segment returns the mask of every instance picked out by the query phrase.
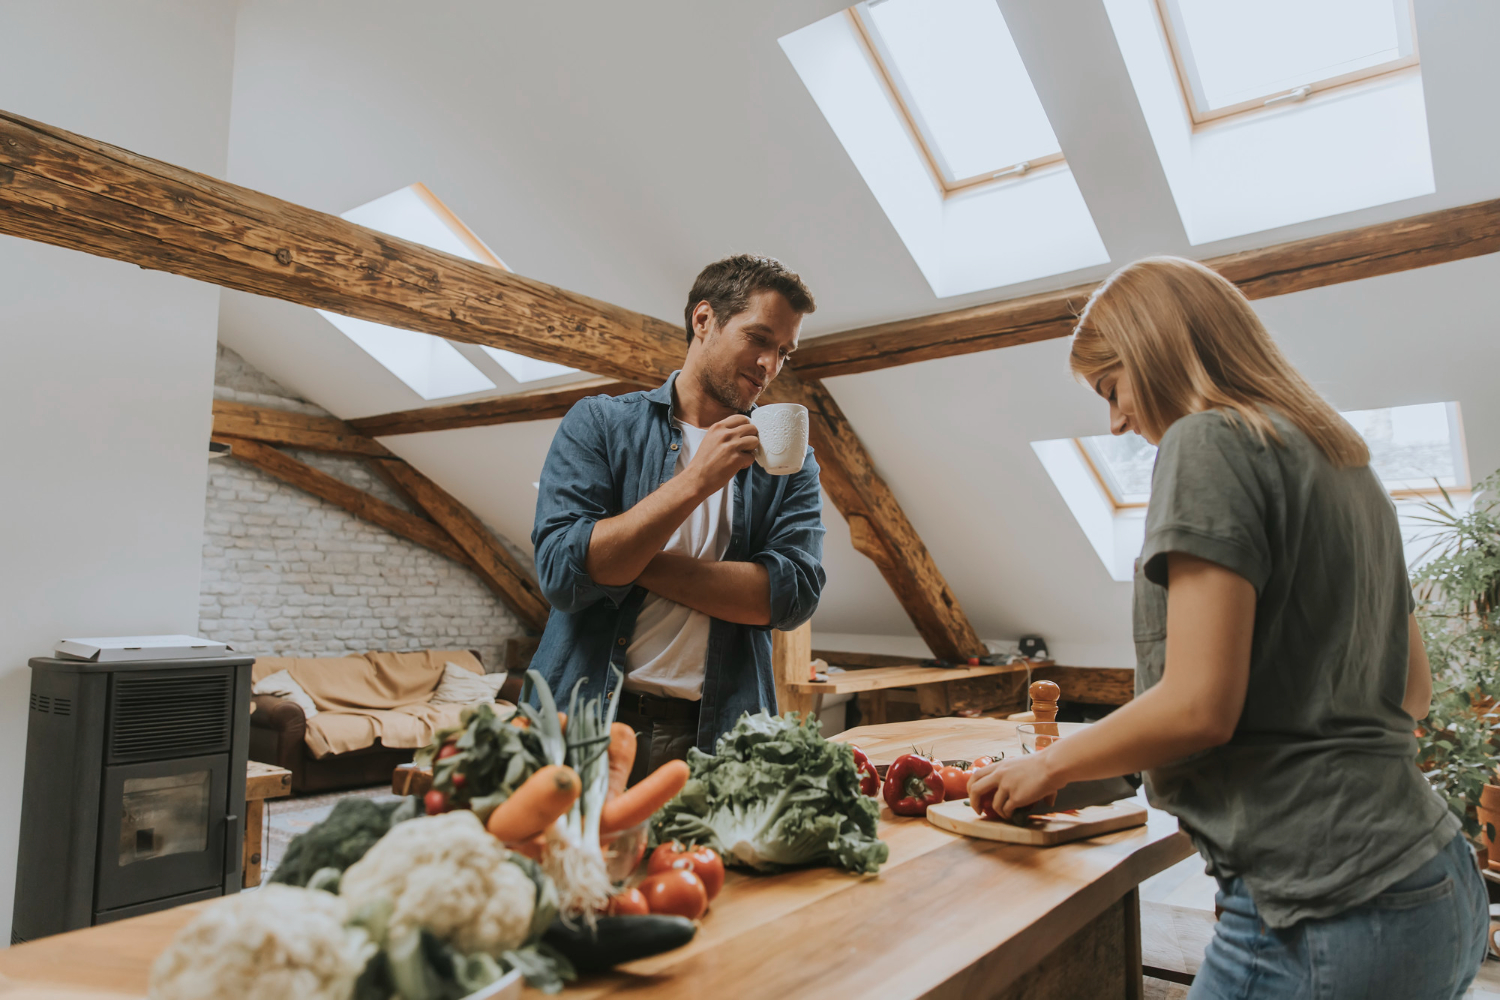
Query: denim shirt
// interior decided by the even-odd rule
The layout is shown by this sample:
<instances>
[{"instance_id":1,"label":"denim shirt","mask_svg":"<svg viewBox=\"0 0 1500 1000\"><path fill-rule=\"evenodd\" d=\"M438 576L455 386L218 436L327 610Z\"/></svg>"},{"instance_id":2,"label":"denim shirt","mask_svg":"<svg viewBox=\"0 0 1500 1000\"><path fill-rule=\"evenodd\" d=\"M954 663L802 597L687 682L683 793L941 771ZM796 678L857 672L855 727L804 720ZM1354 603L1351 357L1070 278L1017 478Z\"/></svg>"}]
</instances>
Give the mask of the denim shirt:
<instances>
[{"instance_id":1,"label":"denim shirt","mask_svg":"<svg viewBox=\"0 0 1500 1000\"><path fill-rule=\"evenodd\" d=\"M594 524L631 508L673 476L682 441L681 429L673 423L673 385L680 372L674 372L660 388L613 397L593 395L576 403L560 424L542 471L532 540L539 584L553 608L533 662L563 706L580 679L588 679L579 695L590 698L613 688L612 664L625 672L627 652L647 590L637 585L602 586L589 577L585 562ZM770 629L793 630L813 615L826 577L821 565L823 534L818 467L810 448L799 473L773 477L756 463L734 475L731 536L723 561L753 561L766 567L769 577L770 625L750 626L711 619L697 743L705 752L745 712L776 711Z\"/></svg>"}]
</instances>

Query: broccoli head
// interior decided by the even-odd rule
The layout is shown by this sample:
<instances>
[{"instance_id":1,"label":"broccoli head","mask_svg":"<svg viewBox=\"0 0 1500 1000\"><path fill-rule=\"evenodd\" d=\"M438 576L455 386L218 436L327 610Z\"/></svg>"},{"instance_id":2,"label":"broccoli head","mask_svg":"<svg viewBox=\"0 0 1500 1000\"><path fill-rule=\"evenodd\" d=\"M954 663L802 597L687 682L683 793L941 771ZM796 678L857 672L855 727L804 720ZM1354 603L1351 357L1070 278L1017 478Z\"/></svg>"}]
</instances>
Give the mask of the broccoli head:
<instances>
[{"instance_id":1,"label":"broccoli head","mask_svg":"<svg viewBox=\"0 0 1500 1000\"><path fill-rule=\"evenodd\" d=\"M363 857L367 851L397 823L417 815L417 798L409 798L381 804L365 797L352 796L338 801L328 818L293 839L285 855L272 874L270 881L304 887L319 869L334 868L341 872Z\"/></svg>"}]
</instances>

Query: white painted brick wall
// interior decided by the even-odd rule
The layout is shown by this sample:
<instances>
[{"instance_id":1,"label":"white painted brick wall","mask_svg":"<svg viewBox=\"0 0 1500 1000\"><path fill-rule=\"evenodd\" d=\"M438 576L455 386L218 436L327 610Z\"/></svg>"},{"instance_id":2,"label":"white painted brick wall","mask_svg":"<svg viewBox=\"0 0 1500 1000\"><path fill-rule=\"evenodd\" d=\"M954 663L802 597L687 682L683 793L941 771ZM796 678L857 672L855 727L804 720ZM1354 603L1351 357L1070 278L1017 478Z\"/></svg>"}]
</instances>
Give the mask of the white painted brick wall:
<instances>
[{"instance_id":1,"label":"white painted brick wall","mask_svg":"<svg viewBox=\"0 0 1500 1000\"><path fill-rule=\"evenodd\" d=\"M237 651L280 656L336 655L351 652L437 648L476 649L491 670L501 667L504 639L523 634L518 621L470 571L433 552L387 532L231 457L210 460L199 625L201 635L232 644ZM316 409L291 395L221 345L215 395L311 412ZM289 452L300 460L406 510L410 507L357 460L302 451Z\"/></svg>"}]
</instances>

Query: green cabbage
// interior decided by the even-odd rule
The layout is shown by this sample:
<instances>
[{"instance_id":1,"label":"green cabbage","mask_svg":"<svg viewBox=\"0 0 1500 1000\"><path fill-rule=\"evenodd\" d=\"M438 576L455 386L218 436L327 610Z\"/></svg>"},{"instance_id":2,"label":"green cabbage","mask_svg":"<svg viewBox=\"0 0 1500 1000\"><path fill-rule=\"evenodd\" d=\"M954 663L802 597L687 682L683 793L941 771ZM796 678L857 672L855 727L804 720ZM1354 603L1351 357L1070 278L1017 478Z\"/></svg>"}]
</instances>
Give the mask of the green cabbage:
<instances>
[{"instance_id":1,"label":"green cabbage","mask_svg":"<svg viewBox=\"0 0 1500 1000\"><path fill-rule=\"evenodd\" d=\"M876 837L879 810L875 800L861 794L851 748L824 740L813 716L802 722L794 712L780 718L763 713L742 716L733 729L718 739L713 756L694 748L688 754L691 776L681 793L655 816L652 828L654 840L707 844L718 850L727 864L769 873L793 867L825 864L860 873L874 872L888 859L888 846Z\"/></svg>"}]
</instances>

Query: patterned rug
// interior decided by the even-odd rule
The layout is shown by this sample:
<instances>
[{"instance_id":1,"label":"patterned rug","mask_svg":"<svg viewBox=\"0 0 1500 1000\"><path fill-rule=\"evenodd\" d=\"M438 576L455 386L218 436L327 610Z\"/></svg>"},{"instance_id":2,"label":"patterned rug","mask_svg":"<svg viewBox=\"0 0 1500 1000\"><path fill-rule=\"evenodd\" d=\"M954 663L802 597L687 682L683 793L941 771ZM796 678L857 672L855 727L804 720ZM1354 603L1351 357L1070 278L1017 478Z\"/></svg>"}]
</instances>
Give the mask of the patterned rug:
<instances>
[{"instance_id":1,"label":"patterned rug","mask_svg":"<svg viewBox=\"0 0 1500 1000\"><path fill-rule=\"evenodd\" d=\"M266 883L294 837L326 818L340 799L355 796L384 801L394 800L389 783L366 788L284 799L271 799L266 801L267 827L264 838L264 857L262 869L262 884Z\"/></svg>"}]
</instances>

